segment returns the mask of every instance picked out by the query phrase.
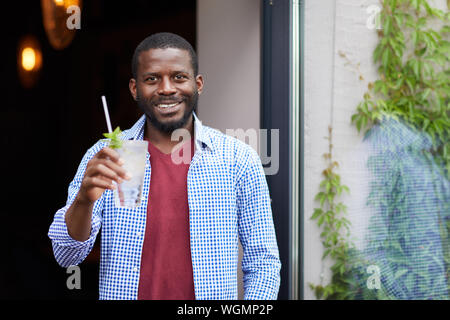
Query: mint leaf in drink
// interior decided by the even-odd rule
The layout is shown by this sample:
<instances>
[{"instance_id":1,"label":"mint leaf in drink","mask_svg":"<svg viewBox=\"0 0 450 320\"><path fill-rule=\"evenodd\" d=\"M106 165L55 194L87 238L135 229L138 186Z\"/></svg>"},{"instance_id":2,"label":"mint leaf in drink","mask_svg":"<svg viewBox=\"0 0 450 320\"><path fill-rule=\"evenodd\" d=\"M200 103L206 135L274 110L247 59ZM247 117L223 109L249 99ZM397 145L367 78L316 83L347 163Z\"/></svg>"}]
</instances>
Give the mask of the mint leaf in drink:
<instances>
[{"instance_id":1,"label":"mint leaf in drink","mask_svg":"<svg viewBox=\"0 0 450 320\"><path fill-rule=\"evenodd\" d=\"M113 149L117 149L121 147L123 142L120 138L122 134L122 132L120 129L120 127L116 127L116 129L111 133L103 133L103 135L111 140L110 143L109 147Z\"/></svg>"}]
</instances>

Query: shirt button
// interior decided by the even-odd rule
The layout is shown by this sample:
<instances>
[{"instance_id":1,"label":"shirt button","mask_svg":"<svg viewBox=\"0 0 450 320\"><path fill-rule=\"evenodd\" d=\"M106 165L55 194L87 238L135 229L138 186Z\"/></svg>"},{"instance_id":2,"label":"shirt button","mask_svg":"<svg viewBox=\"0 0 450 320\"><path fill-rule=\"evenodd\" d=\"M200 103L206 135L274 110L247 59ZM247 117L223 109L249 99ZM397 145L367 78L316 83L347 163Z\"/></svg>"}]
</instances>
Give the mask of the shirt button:
<instances>
[{"instance_id":1,"label":"shirt button","mask_svg":"<svg viewBox=\"0 0 450 320\"><path fill-rule=\"evenodd\" d=\"M140 237L142 233L141 232L137 232L137 236Z\"/></svg>"},{"instance_id":2,"label":"shirt button","mask_svg":"<svg viewBox=\"0 0 450 320\"><path fill-rule=\"evenodd\" d=\"M136 268L135 266L133 269L134 272L137 272L138 270L137 266Z\"/></svg>"}]
</instances>

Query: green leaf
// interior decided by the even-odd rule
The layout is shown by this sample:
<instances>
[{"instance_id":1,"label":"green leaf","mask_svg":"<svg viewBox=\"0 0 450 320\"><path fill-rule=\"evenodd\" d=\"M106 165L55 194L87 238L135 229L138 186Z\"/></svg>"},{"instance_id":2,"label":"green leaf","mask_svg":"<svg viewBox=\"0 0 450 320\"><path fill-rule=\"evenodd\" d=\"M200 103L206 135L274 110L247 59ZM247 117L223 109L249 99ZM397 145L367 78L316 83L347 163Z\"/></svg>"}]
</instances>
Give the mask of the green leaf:
<instances>
[{"instance_id":1,"label":"green leaf","mask_svg":"<svg viewBox=\"0 0 450 320\"><path fill-rule=\"evenodd\" d=\"M392 25L390 16L386 15L385 18L384 27L383 25L384 36L388 36L391 30L391 25Z\"/></svg>"},{"instance_id":2,"label":"green leaf","mask_svg":"<svg viewBox=\"0 0 450 320\"><path fill-rule=\"evenodd\" d=\"M374 83L374 92L377 93L381 91L383 91L383 86L384 88L385 84L384 82L380 80L376 80Z\"/></svg>"},{"instance_id":3,"label":"green leaf","mask_svg":"<svg viewBox=\"0 0 450 320\"><path fill-rule=\"evenodd\" d=\"M422 129L425 131L430 123L430 120L426 118L424 121Z\"/></svg>"},{"instance_id":4,"label":"green leaf","mask_svg":"<svg viewBox=\"0 0 450 320\"><path fill-rule=\"evenodd\" d=\"M367 126L368 118L365 116L363 116L362 119L362 125L361 123L363 129L364 128Z\"/></svg>"},{"instance_id":5,"label":"green leaf","mask_svg":"<svg viewBox=\"0 0 450 320\"><path fill-rule=\"evenodd\" d=\"M399 27L402 27L403 23L403 17L401 15L397 14L396 15L395 13L394 18L396 22Z\"/></svg>"},{"instance_id":6,"label":"green leaf","mask_svg":"<svg viewBox=\"0 0 450 320\"><path fill-rule=\"evenodd\" d=\"M420 78L420 63L419 61L414 59L413 61L412 59L412 65L413 71L416 77L416 78Z\"/></svg>"},{"instance_id":7,"label":"green leaf","mask_svg":"<svg viewBox=\"0 0 450 320\"><path fill-rule=\"evenodd\" d=\"M317 225L318 223L319 228L323 223L325 218L325 215L321 215L319 219Z\"/></svg>"},{"instance_id":8,"label":"green leaf","mask_svg":"<svg viewBox=\"0 0 450 320\"><path fill-rule=\"evenodd\" d=\"M390 38L389 41L390 44L392 49L393 49L396 56L400 58L401 56L402 58L402 50L400 46L392 39L394 38Z\"/></svg>"},{"instance_id":9,"label":"green leaf","mask_svg":"<svg viewBox=\"0 0 450 320\"><path fill-rule=\"evenodd\" d=\"M422 1L422 3L426 10L429 15L433 15L433 13L434 13L432 9L427 2L428 1Z\"/></svg>"},{"instance_id":10,"label":"green leaf","mask_svg":"<svg viewBox=\"0 0 450 320\"><path fill-rule=\"evenodd\" d=\"M358 115L358 119L356 121L356 126L359 133L361 129L361 125L362 119L361 115Z\"/></svg>"},{"instance_id":11,"label":"green leaf","mask_svg":"<svg viewBox=\"0 0 450 320\"><path fill-rule=\"evenodd\" d=\"M407 82L408 88L409 88L411 93L414 93L414 82L411 78L407 78L409 79L406 79L406 84Z\"/></svg>"},{"instance_id":12,"label":"green leaf","mask_svg":"<svg viewBox=\"0 0 450 320\"><path fill-rule=\"evenodd\" d=\"M391 53L389 48L387 48L383 51L382 58L382 66L386 69L390 61Z\"/></svg>"},{"instance_id":13,"label":"green leaf","mask_svg":"<svg viewBox=\"0 0 450 320\"><path fill-rule=\"evenodd\" d=\"M416 51L416 55L420 57L423 56L426 51L427 48L425 47L422 48Z\"/></svg>"},{"instance_id":14,"label":"green leaf","mask_svg":"<svg viewBox=\"0 0 450 320\"><path fill-rule=\"evenodd\" d=\"M319 208L316 208L314 211L313 215L311 217L312 220L314 220L318 218L319 216L323 214L323 210Z\"/></svg>"},{"instance_id":15,"label":"green leaf","mask_svg":"<svg viewBox=\"0 0 450 320\"><path fill-rule=\"evenodd\" d=\"M331 189L331 183L328 181L326 184L326 193L329 193Z\"/></svg>"},{"instance_id":16,"label":"green leaf","mask_svg":"<svg viewBox=\"0 0 450 320\"><path fill-rule=\"evenodd\" d=\"M315 199L316 201L320 201L321 206L323 206L323 204L326 199L326 194L324 192L320 192L316 195Z\"/></svg>"},{"instance_id":17,"label":"green leaf","mask_svg":"<svg viewBox=\"0 0 450 320\"><path fill-rule=\"evenodd\" d=\"M333 203L334 195L332 194L328 194L327 199L329 204L330 202L330 204Z\"/></svg>"},{"instance_id":18,"label":"green leaf","mask_svg":"<svg viewBox=\"0 0 450 320\"><path fill-rule=\"evenodd\" d=\"M120 129L120 127L116 127L116 129L111 133L103 133L103 135L111 140L109 146L109 147L113 149L117 149L122 147L123 141L121 140L122 132Z\"/></svg>"},{"instance_id":19,"label":"green leaf","mask_svg":"<svg viewBox=\"0 0 450 320\"><path fill-rule=\"evenodd\" d=\"M347 192L349 195L350 193L350 191L348 187L344 185L340 187Z\"/></svg>"},{"instance_id":20,"label":"green leaf","mask_svg":"<svg viewBox=\"0 0 450 320\"><path fill-rule=\"evenodd\" d=\"M345 266L346 265L342 264L339 269L340 274L341 276L344 275L345 271Z\"/></svg>"},{"instance_id":21,"label":"green leaf","mask_svg":"<svg viewBox=\"0 0 450 320\"><path fill-rule=\"evenodd\" d=\"M416 24L417 28L422 28L426 26L427 19L424 17L420 17L417 22Z\"/></svg>"},{"instance_id":22,"label":"green leaf","mask_svg":"<svg viewBox=\"0 0 450 320\"><path fill-rule=\"evenodd\" d=\"M399 90L401 86L403 83L404 79L401 77L402 78L398 78L395 84L392 88L394 90Z\"/></svg>"},{"instance_id":23,"label":"green leaf","mask_svg":"<svg viewBox=\"0 0 450 320\"><path fill-rule=\"evenodd\" d=\"M431 92L432 90L430 88L426 88L422 94L422 98L423 100L427 99L427 98Z\"/></svg>"},{"instance_id":24,"label":"green leaf","mask_svg":"<svg viewBox=\"0 0 450 320\"><path fill-rule=\"evenodd\" d=\"M322 256L322 260L326 258L330 253L331 249L326 249L323 254Z\"/></svg>"},{"instance_id":25,"label":"green leaf","mask_svg":"<svg viewBox=\"0 0 450 320\"><path fill-rule=\"evenodd\" d=\"M441 123L439 121L435 120L434 122L433 120L433 125L436 130L439 134L440 135L442 135L443 131L443 129Z\"/></svg>"},{"instance_id":26,"label":"green leaf","mask_svg":"<svg viewBox=\"0 0 450 320\"><path fill-rule=\"evenodd\" d=\"M414 109L411 103L408 103L409 115L410 118L413 122L414 118Z\"/></svg>"},{"instance_id":27,"label":"green leaf","mask_svg":"<svg viewBox=\"0 0 450 320\"><path fill-rule=\"evenodd\" d=\"M373 62L375 63L379 61L380 57L383 47L380 43L376 48L373 54Z\"/></svg>"},{"instance_id":28,"label":"green leaf","mask_svg":"<svg viewBox=\"0 0 450 320\"><path fill-rule=\"evenodd\" d=\"M419 40L419 32L418 30L414 30L412 34L412 38L414 47L416 47Z\"/></svg>"}]
</instances>

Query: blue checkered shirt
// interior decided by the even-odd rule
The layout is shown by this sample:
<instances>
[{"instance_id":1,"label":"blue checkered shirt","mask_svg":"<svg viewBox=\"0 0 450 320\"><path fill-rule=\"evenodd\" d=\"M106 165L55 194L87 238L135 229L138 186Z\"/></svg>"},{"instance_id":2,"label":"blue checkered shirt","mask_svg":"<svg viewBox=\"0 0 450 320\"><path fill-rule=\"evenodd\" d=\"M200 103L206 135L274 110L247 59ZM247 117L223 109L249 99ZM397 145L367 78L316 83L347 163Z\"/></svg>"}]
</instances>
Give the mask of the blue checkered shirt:
<instances>
[{"instance_id":1,"label":"blue checkered shirt","mask_svg":"<svg viewBox=\"0 0 450 320\"><path fill-rule=\"evenodd\" d=\"M238 240L242 242L243 253L242 265L243 277L244 299L276 299L279 288L281 267L271 211L271 203L267 184L259 156L251 147L235 138L203 125L194 114L195 153L190 164L187 179L190 231L190 243L196 299L238 299L237 277L238 259ZM96 202L93 209L90 238L82 242L72 239L68 233L65 221L65 214L78 193L88 161L100 150L107 145L108 141L100 140L85 153L73 180L69 186L67 204L56 212L48 234L51 240L56 261L63 267L77 265L83 261L91 251L98 233L101 229L101 254L99 278L99 299L137 299L142 250L144 239L147 216L147 203L151 178L151 170L148 151L144 178L143 199L141 205L135 208L116 208L112 191L107 189ZM124 131L123 139L143 139L145 122L144 114L131 129Z\"/></svg>"}]
</instances>

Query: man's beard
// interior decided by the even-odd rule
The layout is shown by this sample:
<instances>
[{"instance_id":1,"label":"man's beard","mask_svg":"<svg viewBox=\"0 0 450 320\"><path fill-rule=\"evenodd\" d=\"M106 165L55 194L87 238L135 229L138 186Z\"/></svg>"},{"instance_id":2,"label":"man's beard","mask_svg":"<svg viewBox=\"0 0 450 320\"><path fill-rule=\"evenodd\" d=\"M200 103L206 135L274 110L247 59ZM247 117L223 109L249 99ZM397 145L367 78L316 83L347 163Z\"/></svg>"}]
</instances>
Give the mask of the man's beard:
<instances>
[{"instance_id":1,"label":"man's beard","mask_svg":"<svg viewBox=\"0 0 450 320\"><path fill-rule=\"evenodd\" d=\"M154 108L154 103L148 100L144 99L140 96L139 92L137 92L137 103L139 108L145 112L147 118L154 127L161 132L170 134L175 130L184 127L187 123L191 117L193 112L197 105L198 97L198 92L194 90L194 95L190 99L185 97L184 97L183 101L186 105L186 108L184 112L183 116L180 120L163 123L159 121L155 115Z\"/></svg>"}]
</instances>

